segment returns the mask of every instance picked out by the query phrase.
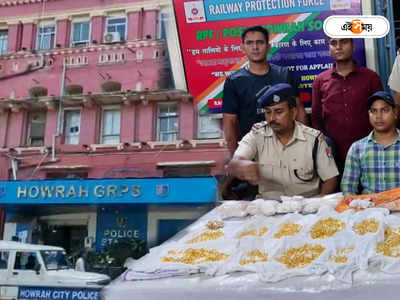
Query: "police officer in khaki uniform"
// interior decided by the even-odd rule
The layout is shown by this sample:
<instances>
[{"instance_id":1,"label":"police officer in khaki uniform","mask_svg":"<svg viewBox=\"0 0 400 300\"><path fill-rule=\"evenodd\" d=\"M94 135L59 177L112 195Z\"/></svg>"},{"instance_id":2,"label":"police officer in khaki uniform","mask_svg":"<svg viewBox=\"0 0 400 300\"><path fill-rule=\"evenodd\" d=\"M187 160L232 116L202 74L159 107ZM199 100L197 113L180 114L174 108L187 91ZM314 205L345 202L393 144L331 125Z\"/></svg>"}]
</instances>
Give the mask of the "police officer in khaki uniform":
<instances>
[{"instance_id":1,"label":"police officer in khaki uniform","mask_svg":"<svg viewBox=\"0 0 400 300\"><path fill-rule=\"evenodd\" d=\"M268 89L258 101L258 105L264 108L266 121L255 124L249 133L241 140L233 158L228 165L228 172L242 180L246 180L253 184L259 184L259 197L266 199L275 199L279 200L281 195L301 195L308 197L320 194L328 194L336 191L338 182L338 171L330 149L319 131L295 121L297 112L295 99L292 87L288 84L281 83L275 85Z\"/></svg>"}]
</instances>

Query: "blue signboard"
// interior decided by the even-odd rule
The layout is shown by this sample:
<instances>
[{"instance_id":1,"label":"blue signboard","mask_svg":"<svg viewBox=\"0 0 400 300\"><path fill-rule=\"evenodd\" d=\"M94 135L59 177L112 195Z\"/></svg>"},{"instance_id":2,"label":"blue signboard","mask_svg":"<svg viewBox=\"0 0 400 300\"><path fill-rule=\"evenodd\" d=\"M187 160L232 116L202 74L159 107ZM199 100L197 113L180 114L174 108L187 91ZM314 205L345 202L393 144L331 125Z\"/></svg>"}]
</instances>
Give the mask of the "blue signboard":
<instances>
[{"instance_id":1,"label":"blue signboard","mask_svg":"<svg viewBox=\"0 0 400 300\"><path fill-rule=\"evenodd\" d=\"M129 203L207 203L216 201L217 185L215 178L211 177L197 177L195 178L161 178L139 179L113 179L91 180L52 180L30 181L0 181L0 189L4 192L0 194L0 204L96 204L105 203L110 204Z\"/></svg>"},{"instance_id":2,"label":"blue signboard","mask_svg":"<svg viewBox=\"0 0 400 300\"><path fill-rule=\"evenodd\" d=\"M248 18L270 16L287 14L306 13L317 11L325 11L330 10L330 0L204 0L204 6L206 18L207 21L227 20L244 18Z\"/></svg>"},{"instance_id":3,"label":"blue signboard","mask_svg":"<svg viewBox=\"0 0 400 300\"><path fill-rule=\"evenodd\" d=\"M141 205L135 205L134 207L130 206L124 210L112 209L99 209L97 215L96 249L100 250L115 243L120 239L126 239L137 238L146 241L147 239L147 207Z\"/></svg>"},{"instance_id":4,"label":"blue signboard","mask_svg":"<svg viewBox=\"0 0 400 300\"><path fill-rule=\"evenodd\" d=\"M40 300L38 299L65 300L100 300L100 288L69 288L65 287L61 288L51 287L34 287L26 286L24 287L19 287L18 295L18 299L33 299Z\"/></svg>"}]
</instances>

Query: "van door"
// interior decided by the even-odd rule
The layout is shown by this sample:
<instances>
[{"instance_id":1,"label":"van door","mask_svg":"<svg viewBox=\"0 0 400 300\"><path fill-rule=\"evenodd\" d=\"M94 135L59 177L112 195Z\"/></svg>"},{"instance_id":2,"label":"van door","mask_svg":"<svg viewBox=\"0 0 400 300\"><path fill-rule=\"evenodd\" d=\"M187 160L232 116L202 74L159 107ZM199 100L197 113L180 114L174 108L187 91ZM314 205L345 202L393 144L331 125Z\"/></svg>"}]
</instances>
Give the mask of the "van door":
<instances>
[{"instance_id":1,"label":"van door","mask_svg":"<svg viewBox=\"0 0 400 300\"><path fill-rule=\"evenodd\" d=\"M9 280L8 282L10 271L13 252L8 250L1 250L0 253L0 299L14 299L17 297L18 293L18 288L9 285Z\"/></svg>"},{"instance_id":2,"label":"van door","mask_svg":"<svg viewBox=\"0 0 400 300\"><path fill-rule=\"evenodd\" d=\"M8 282L11 285L22 286L20 285L36 286L46 284L42 280L41 272L42 273L45 271L42 267L38 273L36 270L40 264L38 257L38 253L35 251L16 251L15 254L15 260L14 260Z\"/></svg>"},{"instance_id":3,"label":"van door","mask_svg":"<svg viewBox=\"0 0 400 300\"><path fill-rule=\"evenodd\" d=\"M2 285L6 284L7 279L8 275L8 266L9 262L10 252L5 250L1 250L0 253L0 285Z\"/></svg>"}]
</instances>

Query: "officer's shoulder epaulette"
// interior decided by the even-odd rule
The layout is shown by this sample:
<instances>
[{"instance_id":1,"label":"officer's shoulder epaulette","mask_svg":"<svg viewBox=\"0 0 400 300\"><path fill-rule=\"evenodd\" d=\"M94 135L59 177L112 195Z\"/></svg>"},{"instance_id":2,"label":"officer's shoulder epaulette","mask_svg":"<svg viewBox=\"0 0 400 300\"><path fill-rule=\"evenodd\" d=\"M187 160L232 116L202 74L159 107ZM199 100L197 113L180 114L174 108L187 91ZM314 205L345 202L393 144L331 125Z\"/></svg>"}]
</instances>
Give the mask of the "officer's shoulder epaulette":
<instances>
[{"instance_id":1,"label":"officer's shoulder epaulette","mask_svg":"<svg viewBox=\"0 0 400 300\"><path fill-rule=\"evenodd\" d=\"M303 126L303 132L307 134L311 135L318 138L323 136L322 132L321 131L307 126Z\"/></svg>"},{"instance_id":2,"label":"officer's shoulder epaulette","mask_svg":"<svg viewBox=\"0 0 400 300\"><path fill-rule=\"evenodd\" d=\"M263 122L259 122L254 124L253 125L251 129L252 132L257 133L261 131L263 129L268 126L268 122L266 121L261 121Z\"/></svg>"}]
</instances>

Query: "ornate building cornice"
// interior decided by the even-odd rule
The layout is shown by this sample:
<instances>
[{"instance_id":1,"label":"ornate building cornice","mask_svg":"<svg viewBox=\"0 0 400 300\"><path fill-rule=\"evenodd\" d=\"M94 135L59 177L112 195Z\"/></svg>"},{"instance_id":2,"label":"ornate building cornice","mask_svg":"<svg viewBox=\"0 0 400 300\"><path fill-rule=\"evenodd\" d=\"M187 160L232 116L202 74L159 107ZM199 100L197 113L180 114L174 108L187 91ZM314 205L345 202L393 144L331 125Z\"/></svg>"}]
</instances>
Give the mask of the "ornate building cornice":
<instances>
[{"instance_id":1,"label":"ornate building cornice","mask_svg":"<svg viewBox=\"0 0 400 300\"><path fill-rule=\"evenodd\" d=\"M5 60L10 60L28 58L45 56L58 55L68 55L90 53L95 52L110 51L123 50L128 48L134 50L138 48L151 47L161 47L165 46L165 40L138 40L136 41L129 41L125 43L121 44L111 45L103 44L95 46L96 45L91 45L86 47L72 48L64 48L60 49L56 48L45 51L29 50L31 51L21 51L16 53L8 54L0 56L0 61Z\"/></svg>"},{"instance_id":2,"label":"ornate building cornice","mask_svg":"<svg viewBox=\"0 0 400 300\"><path fill-rule=\"evenodd\" d=\"M45 2L56 1L58 0L0 0L0 7L11 6L23 5L40 3Z\"/></svg>"},{"instance_id":3,"label":"ornate building cornice","mask_svg":"<svg viewBox=\"0 0 400 300\"><path fill-rule=\"evenodd\" d=\"M104 6L105 5L100 5L92 7L82 7L78 9L63 9L52 11L46 11L44 15L39 17L36 13L25 14L22 10L20 16L0 17L0 23L7 23L11 24L36 22L41 19L47 19L51 18L59 20L64 19L68 19L74 15L84 15L97 16L106 15L110 11L114 11L119 10L124 11L127 13L143 10L159 10L161 7L172 6L172 0L154 0L150 1L130 2L122 4L121 3ZM18 5L22 5L52 2L62 0L0 0L0 9L3 7Z\"/></svg>"}]
</instances>

